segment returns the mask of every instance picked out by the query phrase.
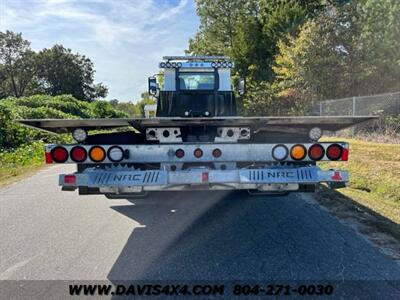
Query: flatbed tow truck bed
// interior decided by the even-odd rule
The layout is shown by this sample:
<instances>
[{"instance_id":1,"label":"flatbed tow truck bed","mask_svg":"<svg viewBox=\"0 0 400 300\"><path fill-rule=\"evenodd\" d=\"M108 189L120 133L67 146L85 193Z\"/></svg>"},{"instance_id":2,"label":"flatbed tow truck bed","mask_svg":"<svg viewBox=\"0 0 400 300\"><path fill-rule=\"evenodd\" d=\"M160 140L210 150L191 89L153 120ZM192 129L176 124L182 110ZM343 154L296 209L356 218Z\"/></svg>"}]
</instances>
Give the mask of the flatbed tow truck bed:
<instances>
[{"instance_id":1,"label":"flatbed tow truck bed","mask_svg":"<svg viewBox=\"0 0 400 300\"><path fill-rule=\"evenodd\" d=\"M54 133L68 133L77 128L82 128L86 130L104 130L130 126L140 131L149 127L200 126L232 126L236 127L241 126L249 126L252 130L279 131L288 132L301 129L308 130L314 127L318 127L323 130L332 131L336 131L375 119L375 116L302 116L298 117L232 117L192 118L174 117L168 118L164 117L150 118L120 118L98 119L32 119L18 120L21 124Z\"/></svg>"}]
</instances>

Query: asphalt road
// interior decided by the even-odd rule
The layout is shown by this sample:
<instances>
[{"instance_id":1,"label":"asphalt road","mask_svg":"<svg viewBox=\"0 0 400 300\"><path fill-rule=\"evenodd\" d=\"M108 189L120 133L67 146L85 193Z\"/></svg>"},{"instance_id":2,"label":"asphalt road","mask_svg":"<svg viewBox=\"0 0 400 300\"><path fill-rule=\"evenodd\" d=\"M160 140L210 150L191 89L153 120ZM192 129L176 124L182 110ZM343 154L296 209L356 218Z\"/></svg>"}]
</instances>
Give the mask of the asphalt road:
<instances>
[{"instance_id":1,"label":"asphalt road","mask_svg":"<svg viewBox=\"0 0 400 300\"><path fill-rule=\"evenodd\" d=\"M43 170L31 177L0 190L0 280L26 279L45 280L148 280L223 280L262 281L325 280L332 283L354 281L358 292L363 290L374 299L377 292L381 298L392 297L400 299L400 266L382 253L351 227L343 224L307 196L295 194L284 197L258 196L253 198L242 192L221 192L171 193L155 194L146 199L128 200L109 200L102 196L78 196L76 192L61 192L57 184L57 173L68 170L72 171L74 166L55 166Z\"/></svg>"}]
</instances>

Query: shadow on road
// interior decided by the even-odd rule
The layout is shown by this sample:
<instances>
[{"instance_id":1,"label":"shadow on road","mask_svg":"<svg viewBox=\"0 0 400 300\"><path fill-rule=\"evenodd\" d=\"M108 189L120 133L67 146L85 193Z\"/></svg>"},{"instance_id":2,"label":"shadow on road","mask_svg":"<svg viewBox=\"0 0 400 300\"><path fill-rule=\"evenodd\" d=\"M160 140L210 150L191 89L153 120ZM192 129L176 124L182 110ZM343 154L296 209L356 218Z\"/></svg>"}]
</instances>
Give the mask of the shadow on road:
<instances>
[{"instance_id":1,"label":"shadow on road","mask_svg":"<svg viewBox=\"0 0 400 300\"><path fill-rule=\"evenodd\" d=\"M305 201L297 193L285 197L249 196L241 192L201 192L191 193L154 193L148 199L132 200L133 205L113 206L111 208L142 225L134 229L108 276L109 280L277 280L341 280L346 279L355 280L400 279L400 271L398 265L369 244L350 227L343 225L312 201Z\"/></svg>"}]
</instances>

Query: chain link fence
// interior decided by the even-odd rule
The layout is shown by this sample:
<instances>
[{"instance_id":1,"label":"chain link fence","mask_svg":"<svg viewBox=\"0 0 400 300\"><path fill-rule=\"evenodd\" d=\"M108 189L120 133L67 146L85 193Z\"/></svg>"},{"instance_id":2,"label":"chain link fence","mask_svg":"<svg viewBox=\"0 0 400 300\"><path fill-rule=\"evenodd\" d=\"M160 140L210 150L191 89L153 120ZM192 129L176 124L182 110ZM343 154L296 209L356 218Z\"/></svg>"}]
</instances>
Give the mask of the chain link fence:
<instances>
[{"instance_id":1,"label":"chain link fence","mask_svg":"<svg viewBox=\"0 0 400 300\"><path fill-rule=\"evenodd\" d=\"M359 124L341 132L339 135L348 135L353 136L356 134L360 134L371 140L387 143L400 143L400 92L395 92L368 96L354 97L321 101L313 107L313 115L328 116L362 116L373 115L381 117L373 122L368 122L365 124Z\"/></svg>"},{"instance_id":2,"label":"chain link fence","mask_svg":"<svg viewBox=\"0 0 400 300\"><path fill-rule=\"evenodd\" d=\"M400 115L400 92L381 94L369 96L353 97L338 99L320 101L319 104L315 105L313 114L323 116L339 116L352 115L356 116L367 115L394 116Z\"/></svg>"}]
</instances>

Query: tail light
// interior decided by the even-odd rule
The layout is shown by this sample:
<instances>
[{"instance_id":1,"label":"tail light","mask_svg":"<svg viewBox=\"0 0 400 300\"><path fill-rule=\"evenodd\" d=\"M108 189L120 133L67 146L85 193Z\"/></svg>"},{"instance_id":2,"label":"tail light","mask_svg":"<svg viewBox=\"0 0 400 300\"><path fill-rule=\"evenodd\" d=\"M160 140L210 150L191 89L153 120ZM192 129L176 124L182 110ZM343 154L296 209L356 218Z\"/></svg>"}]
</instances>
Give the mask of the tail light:
<instances>
[{"instance_id":1,"label":"tail light","mask_svg":"<svg viewBox=\"0 0 400 300\"><path fill-rule=\"evenodd\" d=\"M303 145L299 144L292 146L290 153L292 159L295 160L301 160L305 158L306 154L306 149Z\"/></svg>"},{"instance_id":2,"label":"tail light","mask_svg":"<svg viewBox=\"0 0 400 300\"><path fill-rule=\"evenodd\" d=\"M343 148L341 159L343 161L347 161L348 159L349 153L349 149L345 148Z\"/></svg>"},{"instance_id":3,"label":"tail light","mask_svg":"<svg viewBox=\"0 0 400 300\"><path fill-rule=\"evenodd\" d=\"M308 156L313 160L317 161L322 159L325 154L325 149L319 144L313 144L308 150Z\"/></svg>"},{"instance_id":4,"label":"tail light","mask_svg":"<svg viewBox=\"0 0 400 300\"><path fill-rule=\"evenodd\" d=\"M326 151L326 154L329 159L335 161L340 159L342 155L343 149L339 144L333 144L329 146Z\"/></svg>"},{"instance_id":5,"label":"tail light","mask_svg":"<svg viewBox=\"0 0 400 300\"><path fill-rule=\"evenodd\" d=\"M197 158L199 158L203 156L203 151L199 148L198 148L194 150L194 156Z\"/></svg>"},{"instance_id":6,"label":"tail light","mask_svg":"<svg viewBox=\"0 0 400 300\"><path fill-rule=\"evenodd\" d=\"M212 154L215 158L219 158L222 154L221 150L217 148L213 150Z\"/></svg>"},{"instance_id":7,"label":"tail light","mask_svg":"<svg viewBox=\"0 0 400 300\"><path fill-rule=\"evenodd\" d=\"M114 162L118 162L122 161L124 157L124 153L123 149L119 146L113 146L109 148L107 152L107 155L110 161Z\"/></svg>"},{"instance_id":8,"label":"tail light","mask_svg":"<svg viewBox=\"0 0 400 300\"><path fill-rule=\"evenodd\" d=\"M286 159L288 155L288 151L289 152L286 146L284 145L277 145L273 148L272 153L272 157L276 160L280 161Z\"/></svg>"},{"instance_id":9,"label":"tail light","mask_svg":"<svg viewBox=\"0 0 400 300\"><path fill-rule=\"evenodd\" d=\"M71 159L75 162L81 162L85 161L87 157L87 153L86 149L80 146L76 146L71 149L70 154Z\"/></svg>"},{"instance_id":10,"label":"tail light","mask_svg":"<svg viewBox=\"0 0 400 300\"><path fill-rule=\"evenodd\" d=\"M46 164L51 164L53 163L53 159L52 158L51 153L46 151L45 154L45 160Z\"/></svg>"},{"instance_id":11,"label":"tail light","mask_svg":"<svg viewBox=\"0 0 400 300\"><path fill-rule=\"evenodd\" d=\"M184 150L181 149L177 149L175 153L175 154L177 158L180 158L184 157L185 153Z\"/></svg>"},{"instance_id":12,"label":"tail light","mask_svg":"<svg viewBox=\"0 0 400 300\"><path fill-rule=\"evenodd\" d=\"M65 175L64 178L64 184L76 184L76 176L72 174L70 175Z\"/></svg>"},{"instance_id":13,"label":"tail light","mask_svg":"<svg viewBox=\"0 0 400 300\"><path fill-rule=\"evenodd\" d=\"M52 160L58 163L63 163L68 160L69 154L68 156L68 151L63 147L57 146L51 150L51 156Z\"/></svg>"},{"instance_id":14,"label":"tail light","mask_svg":"<svg viewBox=\"0 0 400 300\"><path fill-rule=\"evenodd\" d=\"M98 146L95 146L90 149L89 154L90 159L95 162L100 162L104 160L106 155L105 151L102 147Z\"/></svg>"}]
</instances>

